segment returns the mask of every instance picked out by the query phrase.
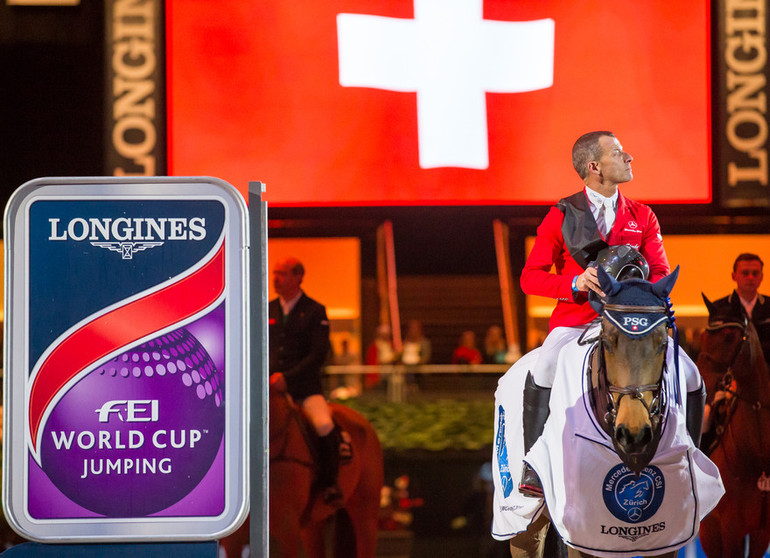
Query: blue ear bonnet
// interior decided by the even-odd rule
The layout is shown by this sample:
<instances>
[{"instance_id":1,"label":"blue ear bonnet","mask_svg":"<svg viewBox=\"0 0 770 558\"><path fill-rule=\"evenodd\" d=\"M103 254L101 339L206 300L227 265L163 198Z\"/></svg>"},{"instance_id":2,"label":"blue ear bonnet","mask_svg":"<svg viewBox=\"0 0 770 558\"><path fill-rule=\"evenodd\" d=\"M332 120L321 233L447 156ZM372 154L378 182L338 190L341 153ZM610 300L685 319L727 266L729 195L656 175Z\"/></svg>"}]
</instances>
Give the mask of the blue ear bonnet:
<instances>
[{"instance_id":1,"label":"blue ear bonnet","mask_svg":"<svg viewBox=\"0 0 770 558\"><path fill-rule=\"evenodd\" d=\"M666 299L662 299L652 292L652 286L649 282L638 279L630 279L619 283L623 286L617 293L606 297L599 313L609 321L625 335L634 338L640 338L649 334L662 323L668 323ZM645 308L644 312L616 308L621 307Z\"/></svg>"},{"instance_id":2,"label":"blue ear bonnet","mask_svg":"<svg viewBox=\"0 0 770 558\"><path fill-rule=\"evenodd\" d=\"M602 289L607 296L601 300L592 299L590 303L594 310L609 321L623 333L629 337L640 338L649 334L662 323L673 325L673 317L670 307L669 294L678 275L678 268L671 274L655 283L640 279L632 279L617 281L599 267L597 271Z\"/></svg>"}]
</instances>

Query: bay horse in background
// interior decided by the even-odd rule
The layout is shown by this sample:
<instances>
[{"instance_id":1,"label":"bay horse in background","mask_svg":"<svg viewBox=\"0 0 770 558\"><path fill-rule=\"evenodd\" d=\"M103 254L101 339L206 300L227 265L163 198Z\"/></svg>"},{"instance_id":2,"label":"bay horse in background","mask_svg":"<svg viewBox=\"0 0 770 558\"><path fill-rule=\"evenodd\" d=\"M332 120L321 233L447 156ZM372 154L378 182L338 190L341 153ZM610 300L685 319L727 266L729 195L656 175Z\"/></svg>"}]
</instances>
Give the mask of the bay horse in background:
<instances>
[{"instance_id":1,"label":"bay horse in background","mask_svg":"<svg viewBox=\"0 0 770 558\"><path fill-rule=\"evenodd\" d=\"M767 476L770 472L770 378L757 333L752 323L743 316L730 316L718 315L714 305L703 295L709 313L709 324L702 336L702 347L697 360L699 370L704 379L710 400L718 390L725 392L725 417L717 432L717 443L709 457L720 469L726 492L719 504L701 523L700 540L706 556L729 558L744 556L745 536L749 535L749 558L758 558L764 555L770 541L770 481Z\"/></svg>"},{"instance_id":2,"label":"bay horse in background","mask_svg":"<svg viewBox=\"0 0 770 558\"><path fill-rule=\"evenodd\" d=\"M332 554L334 558L373 558L376 550L380 496L384 476L383 453L376 433L370 423L358 412L341 404L330 403L334 422L351 436L352 460L340 463L339 484L344 497L341 506L330 506L324 503L315 485L318 470L315 458L317 439L313 429L298 406L291 401L287 394L271 386L269 393L269 437L270 451L269 494L269 527L271 555L283 558L296 558L300 554L300 542L307 558L326 558L326 527L333 521ZM249 528L248 521L234 533L220 542L229 558L240 558L243 547L248 544Z\"/></svg>"}]
</instances>

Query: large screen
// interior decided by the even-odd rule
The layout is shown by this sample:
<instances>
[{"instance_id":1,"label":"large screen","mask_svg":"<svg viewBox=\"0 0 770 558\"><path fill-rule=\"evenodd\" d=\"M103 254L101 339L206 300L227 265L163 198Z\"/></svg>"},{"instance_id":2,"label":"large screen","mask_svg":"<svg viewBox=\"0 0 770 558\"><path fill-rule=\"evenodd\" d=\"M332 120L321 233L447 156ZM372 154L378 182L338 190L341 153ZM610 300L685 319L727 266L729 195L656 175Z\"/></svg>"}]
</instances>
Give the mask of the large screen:
<instances>
[{"instance_id":1,"label":"large screen","mask_svg":"<svg viewBox=\"0 0 770 558\"><path fill-rule=\"evenodd\" d=\"M297 2L238 0L167 0L169 175L216 175L244 191L249 180L266 182L268 202L274 206L469 205L552 203L582 187L571 165L571 147L578 135L591 130L611 130L633 157L634 181L621 189L630 197L650 203L706 203L711 201L709 1L632 0L566 2L562 0L312 0Z\"/></svg>"}]
</instances>

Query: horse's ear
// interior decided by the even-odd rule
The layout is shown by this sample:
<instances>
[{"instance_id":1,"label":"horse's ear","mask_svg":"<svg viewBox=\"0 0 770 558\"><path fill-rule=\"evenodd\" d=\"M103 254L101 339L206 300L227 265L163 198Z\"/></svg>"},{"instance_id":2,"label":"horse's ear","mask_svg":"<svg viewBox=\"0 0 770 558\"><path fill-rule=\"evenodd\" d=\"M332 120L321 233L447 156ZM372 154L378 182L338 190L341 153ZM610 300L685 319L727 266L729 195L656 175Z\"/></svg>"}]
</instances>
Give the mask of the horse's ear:
<instances>
[{"instance_id":1,"label":"horse's ear","mask_svg":"<svg viewBox=\"0 0 770 558\"><path fill-rule=\"evenodd\" d=\"M709 315L710 316L714 315L715 311L715 307L713 303L709 300L703 292L701 294L704 302L707 308Z\"/></svg>"},{"instance_id":2,"label":"horse's ear","mask_svg":"<svg viewBox=\"0 0 770 558\"><path fill-rule=\"evenodd\" d=\"M652 287L652 291L660 298L667 298L672 290L678 277L679 270L679 266L677 266L672 273L658 280Z\"/></svg>"},{"instance_id":3,"label":"horse's ear","mask_svg":"<svg viewBox=\"0 0 770 558\"><path fill-rule=\"evenodd\" d=\"M621 286L620 282L616 280L601 266L597 266L597 274L600 287L607 296L611 296L616 294L620 290Z\"/></svg>"}]
</instances>

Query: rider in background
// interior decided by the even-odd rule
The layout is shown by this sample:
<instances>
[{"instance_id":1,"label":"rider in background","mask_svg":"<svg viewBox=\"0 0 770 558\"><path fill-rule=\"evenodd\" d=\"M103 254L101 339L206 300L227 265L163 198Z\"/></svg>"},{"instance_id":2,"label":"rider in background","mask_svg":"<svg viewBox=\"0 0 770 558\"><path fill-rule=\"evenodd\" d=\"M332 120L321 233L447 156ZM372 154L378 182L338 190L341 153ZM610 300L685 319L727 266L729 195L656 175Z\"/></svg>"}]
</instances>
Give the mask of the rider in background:
<instances>
[{"instance_id":1,"label":"rider in background","mask_svg":"<svg viewBox=\"0 0 770 558\"><path fill-rule=\"evenodd\" d=\"M733 264L732 278L736 283L736 287L731 294L713 302L714 315L718 320L739 321L747 320L753 323L758 335L766 361L770 364L770 297L757 292L763 280L763 262L758 255L751 253L740 253ZM716 428L724 419L724 410L718 412L719 403L729 401L735 390L734 381L733 384L708 394L708 401L705 408L701 449L707 452L713 450L716 438Z\"/></svg>"},{"instance_id":2,"label":"rider in background","mask_svg":"<svg viewBox=\"0 0 770 558\"><path fill-rule=\"evenodd\" d=\"M334 422L327 402L323 394L321 379L322 367L330 353L329 324L325 307L305 294L300 286L305 272L304 267L298 259L290 257L278 262L273 269L273 285L278 297L269 302L269 368L271 385L282 391L287 391L302 408L319 436L319 481L325 502L331 504L340 500L342 495L337 483L339 470L340 448L343 443L341 430Z\"/></svg>"},{"instance_id":3,"label":"rider in background","mask_svg":"<svg viewBox=\"0 0 770 558\"><path fill-rule=\"evenodd\" d=\"M553 206L537 229L537 239L521 273L521 286L524 293L558 299L549 323L549 333L544 342L534 369L529 373L525 383L523 410L524 446L527 453L541 435L549 412L548 406L559 352L564 345L578 338L585 328L597 315L588 303L588 292L593 291L603 297L595 267L589 267L600 250L610 245L631 245L645 258L649 266L649 281L654 282L670 273L657 217L649 207L625 197L618 189L619 185L632 180L632 156L625 151L616 137L609 131L597 131L582 135L575 143L572 150L573 166L585 185L582 190L561 200ZM529 496L542 496L542 487L536 473L525 463L519 490Z\"/></svg>"},{"instance_id":4,"label":"rider in background","mask_svg":"<svg viewBox=\"0 0 770 558\"><path fill-rule=\"evenodd\" d=\"M741 319L745 318L751 321L755 327L762 346L765 359L770 365L770 297L757 292L763 280L763 262L758 255L751 253L743 253L737 256L733 266L732 278L736 283L736 288L731 294L713 302L717 315L729 315Z\"/></svg>"}]
</instances>

